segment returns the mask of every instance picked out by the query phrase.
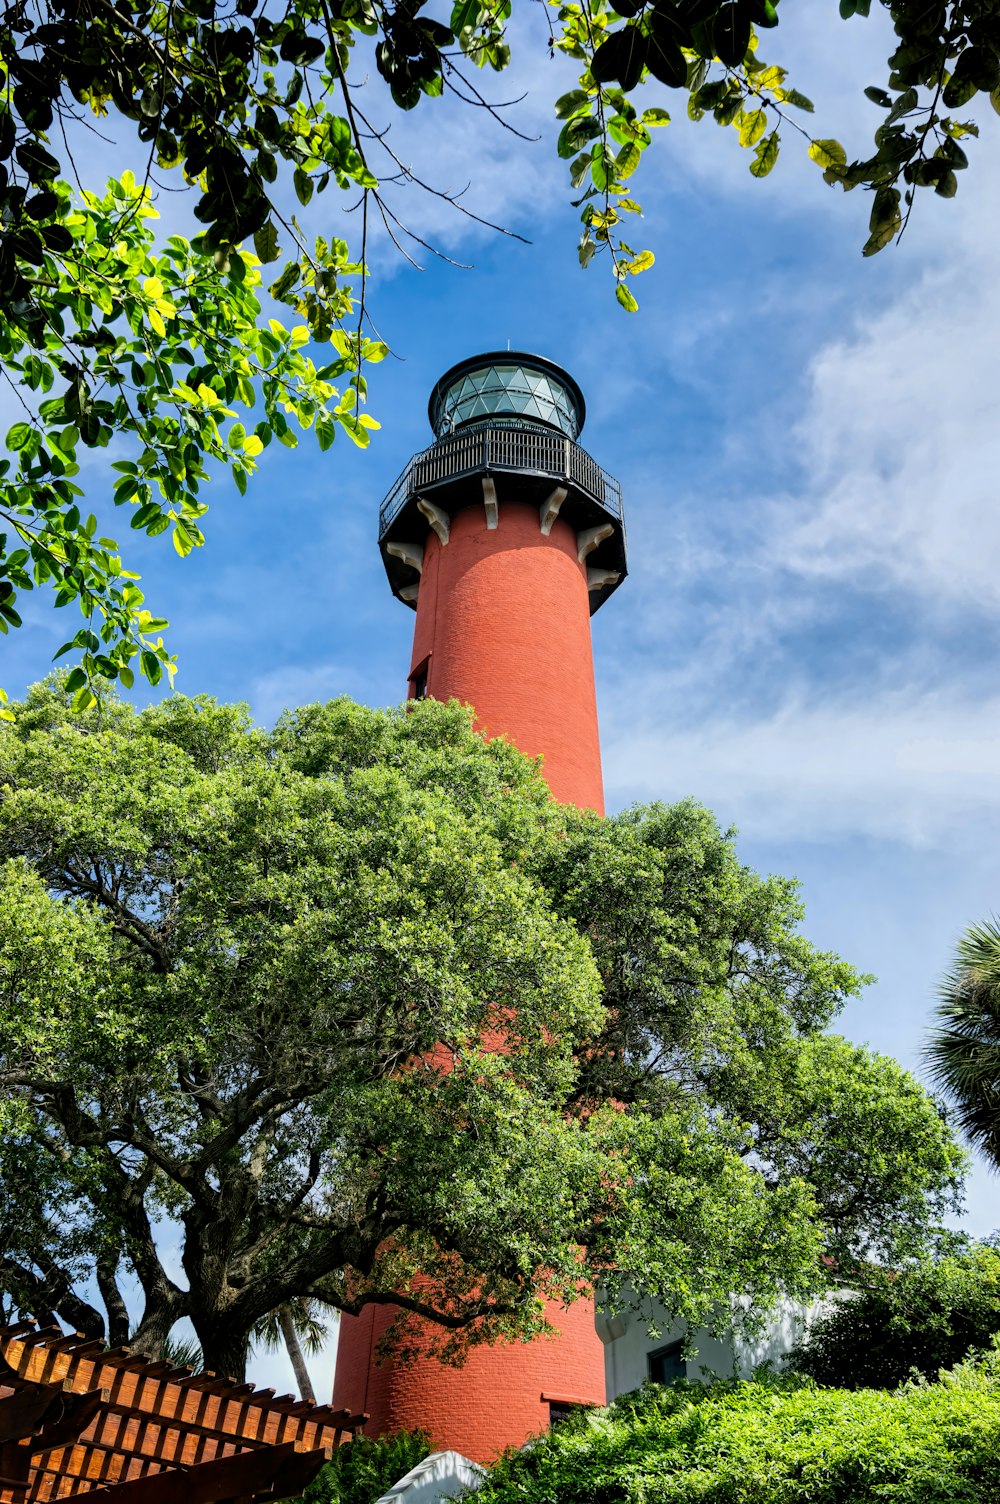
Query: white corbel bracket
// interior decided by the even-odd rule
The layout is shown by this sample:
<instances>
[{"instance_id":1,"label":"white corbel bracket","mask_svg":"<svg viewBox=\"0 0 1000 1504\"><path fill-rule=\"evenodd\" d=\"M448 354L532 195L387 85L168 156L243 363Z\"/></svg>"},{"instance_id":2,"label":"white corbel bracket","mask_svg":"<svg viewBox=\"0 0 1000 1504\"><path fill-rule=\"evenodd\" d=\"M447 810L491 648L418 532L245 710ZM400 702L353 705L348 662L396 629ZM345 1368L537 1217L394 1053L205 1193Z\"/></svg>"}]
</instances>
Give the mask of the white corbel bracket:
<instances>
[{"instance_id":1,"label":"white corbel bracket","mask_svg":"<svg viewBox=\"0 0 1000 1504\"><path fill-rule=\"evenodd\" d=\"M561 507L567 496L568 492L565 487L556 487L541 505L540 510L540 531L545 536L549 536L553 525L559 514Z\"/></svg>"},{"instance_id":2,"label":"white corbel bracket","mask_svg":"<svg viewBox=\"0 0 1000 1504\"><path fill-rule=\"evenodd\" d=\"M593 568L587 568L587 583L588 591L595 591L603 588L608 585L613 585L618 583L621 577L620 572Z\"/></svg>"},{"instance_id":3,"label":"white corbel bracket","mask_svg":"<svg viewBox=\"0 0 1000 1504\"><path fill-rule=\"evenodd\" d=\"M485 474L482 479L483 495L487 529L494 530L498 527L498 501L493 477Z\"/></svg>"},{"instance_id":4,"label":"white corbel bracket","mask_svg":"<svg viewBox=\"0 0 1000 1504\"><path fill-rule=\"evenodd\" d=\"M401 587L398 592L399 598L408 604L416 603L419 593L419 583L417 582Z\"/></svg>"},{"instance_id":5,"label":"white corbel bracket","mask_svg":"<svg viewBox=\"0 0 1000 1504\"><path fill-rule=\"evenodd\" d=\"M614 524L606 523L577 533L578 559L581 564L587 556L591 553L606 539L614 534Z\"/></svg>"},{"instance_id":6,"label":"white corbel bracket","mask_svg":"<svg viewBox=\"0 0 1000 1504\"><path fill-rule=\"evenodd\" d=\"M450 533L450 520L447 513L433 503L418 496L417 501L417 507L421 515L425 518L443 546L448 544Z\"/></svg>"},{"instance_id":7,"label":"white corbel bracket","mask_svg":"<svg viewBox=\"0 0 1000 1504\"><path fill-rule=\"evenodd\" d=\"M423 545L397 542L389 542L386 546L387 553L413 568L418 574L423 572L424 550Z\"/></svg>"}]
</instances>

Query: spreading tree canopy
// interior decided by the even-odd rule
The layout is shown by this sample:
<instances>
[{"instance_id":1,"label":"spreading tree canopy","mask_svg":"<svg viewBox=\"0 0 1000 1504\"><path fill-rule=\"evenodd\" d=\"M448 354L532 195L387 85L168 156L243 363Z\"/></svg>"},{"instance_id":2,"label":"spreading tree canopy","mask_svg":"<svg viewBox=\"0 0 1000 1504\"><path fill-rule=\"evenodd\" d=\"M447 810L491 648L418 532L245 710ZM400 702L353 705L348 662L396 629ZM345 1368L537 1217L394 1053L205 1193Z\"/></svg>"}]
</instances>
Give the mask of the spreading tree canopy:
<instances>
[{"instance_id":1,"label":"spreading tree canopy","mask_svg":"<svg viewBox=\"0 0 1000 1504\"><path fill-rule=\"evenodd\" d=\"M108 516L91 510L77 482L81 450L127 439L113 498L133 527L152 535L168 532L182 556L202 542L203 484L211 464L228 466L242 491L263 449L311 427L325 449L340 432L365 445L375 424L363 410L365 364L384 358L386 345L366 334L364 265L367 225L377 217L397 241L407 243L387 184L418 181L408 163L405 130L388 131L392 114L449 91L474 108L492 108L483 79L509 65L511 0L461 0L434 16L424 0L8 0L0 5L0 367L24 402L0 465L0 632L19 626L18 595L51 584L59 603L78 602L86 621L68 637L80 707L92 702L94 675L130 683L137 667L154 684L173 667L158 618L146 605ZM653 252L629 241L639 208L633 183L644 152L675 106L734 130L757 178L775 167L781 132L791 122L830 184L872 191L866 254L881 250L902 230L918 189L954 196L983 95L1000 105L1000 11L995 0L884 0L898 38L884 75L865 90L881 114L871 150L853 161L839 140L807 133L810 103L768 54L781 17L773 0L619 0L552 0L550 48L579 65L578 82L555 102L557 140L583 218L580 261L603 254L622 307L635 310L634 278L653 264ZM136 171L105 187L87 179L85 127L111 115ZM191 187L203 234L153 242L151 196L156 184ZM328 188L348 192L359 211L354 240L315 233L307 206ZM289 314L272 320L261 310L262 265L274 268L267 290ZM871 0L839 0L844 18L868 16ZM318 361L303 352L309 339L320 347Z\"/></svg>"},{"instance_id":2,"label":"spreading tree canopy","mask_svg":"<svg viewBox=\"0 0 1000 1504\"><path fill-rule=\"evenodd\" d=\"M443 1350L544 1329L541 1298L570 1299L597 1285L613 1307L637 1284L692 1321L710 1320L737 1289L759 1307L781 1291L803 1294L822 1285L832 1258L895 1260L914 1252L956 1192L964 1159L934 1103L896 1063L824 1032L860 977L803 939L795 883L750 872L707 812L691 803L635 809L607 820L552 804L537 767L503 742L483 743L458 705L379 713L342 700L286 715L271 734L252 727L244 709L178 697L139 712L106 696L83 714L56 684L34 690L0 738L0 1286L16 1310L137 1345L156 1352L177 1320L190 1317L210 1368L240 1374L251 1329L273 1309L305 1297L351 1312L388 1302L436 1322Z\"/></svg>"}]
</instances>

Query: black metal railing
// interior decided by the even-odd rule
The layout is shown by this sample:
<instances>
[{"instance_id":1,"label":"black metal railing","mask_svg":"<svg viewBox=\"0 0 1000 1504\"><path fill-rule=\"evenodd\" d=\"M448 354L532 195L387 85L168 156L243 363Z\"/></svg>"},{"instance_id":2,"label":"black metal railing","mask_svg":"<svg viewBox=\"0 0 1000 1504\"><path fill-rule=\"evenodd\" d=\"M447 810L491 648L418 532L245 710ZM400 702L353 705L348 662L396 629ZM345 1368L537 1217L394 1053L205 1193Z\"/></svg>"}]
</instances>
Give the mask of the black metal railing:
<instances>
[{"instance_id":1,"label":"black metal railing","mask_svg":"<svg viewBox=\"0 0 1000 1504\"><path fill-rule=\"evenodd\" d=\"M379 512L379 535L381 539L412 495L443 482L486 470L523 471L569 480L593 498L613 516L622 520L621 490L618 481L594 461L588 453L566 436L532 425L491 421L465 426L413 457L387 494Z\"/></svg>"}]
</instances>

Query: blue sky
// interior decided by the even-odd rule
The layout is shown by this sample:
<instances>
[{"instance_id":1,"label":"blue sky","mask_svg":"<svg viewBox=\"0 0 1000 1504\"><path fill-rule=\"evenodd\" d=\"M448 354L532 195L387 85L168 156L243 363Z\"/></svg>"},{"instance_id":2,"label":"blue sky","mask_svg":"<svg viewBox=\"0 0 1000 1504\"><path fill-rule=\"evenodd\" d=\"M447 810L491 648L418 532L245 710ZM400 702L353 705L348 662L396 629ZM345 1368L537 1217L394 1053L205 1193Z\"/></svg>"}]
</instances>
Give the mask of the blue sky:
<instances>
[{"instance_id":1,"label":"blue sky","mask_svg":"<svg viewBox=\"0 0 1000 1504\"><path fill-rule=\"evenodd\" d=\"M916 1067L937 980L962 927L998 908L1000 529L995 501L999 466L998 122L988 118L955 202L923 196L901 246L862 261L869 198L828 188L790 131L772 177L754 182L732 132L679 120L658 135L635 181L656 266L635 283L642 311L625 316L599 263L582 273L574 255L579 228L555 145L550 101L572 83L572 69L547 57L545 12L527 5L514 30L521 57L515 79L494 84L496 98L529 90L515 117L539 142L524 144L482 115L431 103L393 125L397 151L443 187L469 187L470 205L530 237L530 247L489 234L409 189L398 212L471 269L464 272L424 256L417 272L377 237L372 247L372 310L395 355L371 373L369 409L383 426L367 453L340 439L325 456L307 439L297 451L270 450L244 501L222 478L213 484L206 547L181 562L165 544L129 538L152 607L171 619L180 690L248 700L264 723L286 706L345 692L377 706L403 698L414 617L389 595L375 541L378 503L413 451L430 442L425 403L434 380L450 363L484 348L529 348L561 362L578 378L589 404L582 444L623 483L631 576L594 621L595 654L609 806L694 795L739 829L746 862L802 878L809 936L880 979L843 1016L844 1031ZM851 155L865 154L878 113L860 97L864 85L883 82L889 40L880 18L841 23L831 2L794 9L761 47L817 105L816 134L840 136ZM13 695L46 672L64 627L41 601L0 653L0 679ZM996 1179L976 1169L964 1226L985 1235L998 1223ZM96 510L111 492L101 460L86 473ZM345 233L328 192L315 228Z\"/></svg>"}]
</instances>

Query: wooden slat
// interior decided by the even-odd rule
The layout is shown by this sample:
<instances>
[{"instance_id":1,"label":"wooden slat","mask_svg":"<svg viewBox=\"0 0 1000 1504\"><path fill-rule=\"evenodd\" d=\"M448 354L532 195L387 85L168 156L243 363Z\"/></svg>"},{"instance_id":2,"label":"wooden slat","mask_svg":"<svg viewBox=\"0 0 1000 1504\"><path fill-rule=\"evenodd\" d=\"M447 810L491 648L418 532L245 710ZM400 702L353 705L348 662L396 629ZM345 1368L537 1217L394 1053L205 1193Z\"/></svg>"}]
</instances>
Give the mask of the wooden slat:
<instances>
[{"instance_id":1,"label":"wooden slat","mask_svg":"<svg viewBox=\"0 0 1000 1504\"><path fill-rule=\"evenodd\" d=\"M168 1415L158 1411L138 1410L120 1401L108 1401L104 1407L108 1413L128 1418L141 1420L143 1424L164 1430L177 1431L218 1440L221 1434L218 1426L211 1426L185 1419L178 1415ZM241 1432L226 1439L237 1445L254 1448L270 1445L264 1439L256 1435L248 1436Z\"/></svg>"},{"instance_id":2,"label":"wooden slat","mask_svg":"<svg viewBox=\"0 0 1000 1504\"><path fill-rule=\"evenodd\" d=\"M122 1348L107 1352L100 1343L51 1328L44 1332L23 1325L0 1331L0 1354L5 1354L11 1370L6 1387L0 1386L0 1425L6 1420L12 1455L0 1485L0 1504L91 1504L82 1496L113 1497L125 1504L151 1499L154 1504L255 1504L302 1491L294 1481L308 1456L310 1478L324 1457L364 1420L332 1405L319 1405L210 1373L196 1375ZM204 1470L219 1465L226 1480L226 1493L204 1494L215 1475ZM148 1494L121 1493L142 1483ZM191 1479L198 1479L198 1495L192 1494ZM20 1477L29 1461L30 1477Z\"/></svg>"},{"instance_id":3,"label":"wooden slat","mask_svg":"<svg viewBox=\"0 0 1000 1504\"><path fill-rule=\"evenodd\" d=\"M281 1498L301 1490L315 1475L329 1456L325 1448L297 1454L293 1443L273 1448L267 1455L243 1454L203 1463L189 1469L173 1469L104 1488L92 1489L87 1496L88 1504L154 1504L213 1504L247 1495L258 1499L266 1491L272 1498Z\"/></svg>"}]
</instances>

